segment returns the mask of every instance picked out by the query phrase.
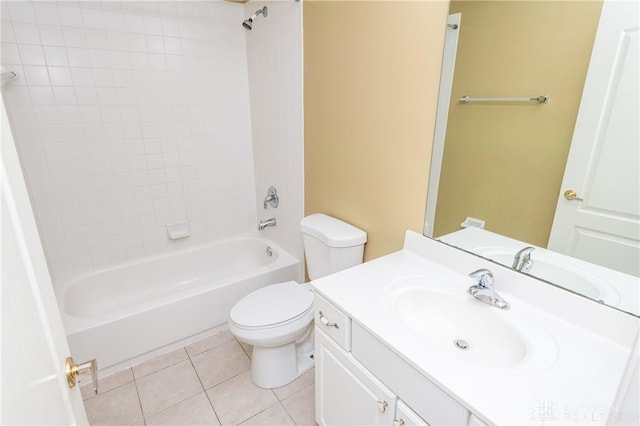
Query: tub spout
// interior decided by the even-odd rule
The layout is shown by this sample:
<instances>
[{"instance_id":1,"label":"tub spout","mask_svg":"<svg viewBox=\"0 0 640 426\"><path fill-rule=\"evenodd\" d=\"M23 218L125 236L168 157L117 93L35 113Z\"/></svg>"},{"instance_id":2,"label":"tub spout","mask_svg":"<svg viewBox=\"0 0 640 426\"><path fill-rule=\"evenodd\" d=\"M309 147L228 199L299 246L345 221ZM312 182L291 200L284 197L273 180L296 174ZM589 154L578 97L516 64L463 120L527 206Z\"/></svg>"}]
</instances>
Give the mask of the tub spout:
<instances>
[{"instance_id":1,"label":"tub spout","mask_svg":"<svg viewBox=\"0 0 640 426\"><path fill-rule=\"evenodd\" d=\"M269 227L276 226L277 222L276 223L276 218L271 218L269 219L260 221L258 227L259 230L263 230L267 227Z\"/></svg>"}]
</instances>

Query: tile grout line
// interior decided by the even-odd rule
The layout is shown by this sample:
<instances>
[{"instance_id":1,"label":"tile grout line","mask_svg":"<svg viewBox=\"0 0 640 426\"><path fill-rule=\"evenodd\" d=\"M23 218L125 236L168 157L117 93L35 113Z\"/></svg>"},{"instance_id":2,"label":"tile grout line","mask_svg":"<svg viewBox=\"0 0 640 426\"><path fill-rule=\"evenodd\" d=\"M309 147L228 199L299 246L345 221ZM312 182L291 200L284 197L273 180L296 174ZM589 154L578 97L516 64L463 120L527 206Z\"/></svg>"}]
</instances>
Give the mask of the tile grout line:
<instances>
[{"instance_id":1,"label":"tile grout line","mask_svg":"<svg viewBox=\"0 0 640 426\"><path fill-rule=\"evenodd\" d=\"M204 384L203 384L197 369L196 369L190 354L186 351L186 347L185 346L185 350L187 353L188 359L192 366L203 390L203 392L219 424L222 425L222 423L220 419L206 390ZM203 353L207 351L202 352Z\"/></svg>"},{"instance_id":2,"label":"tile grout line","mask_svg":"<svg viewBox=\"0 0 640 426\"><path fill-rule=\"evenodd\" d=\"M149 417L153 416L160 413L181 403L199 394L200 392L196 393L188 396L183 399L180 400L169 406L157 411L150 413L149 412ZM195 368L192 363L190 359L184 359L186 360L182 360L179 362L189 361L189 362L194 370L202 389L202 391L206 393ZM143 416L145 419L145 425L146 423L146 416L143 410ZM137 388L137 383L136 385L136 390ZM143 376L146 377L148 376ZM215 409L214 412L215 414Z\"/></svg>"},{"instance_id":3,"label":"tile grout line","mask_svg":"<svg viewBox=\"0 0 640 426\"><path fill-rule=\"evenodd\" d=\"M281 400L280 403L285 411L286 413L292 421L294 425L297 425L297 423L296 421L284 404L283 404Z\"/></svg>"},{"instance_id":4,"label":"tile grout line","mask_svg":"<svg viewBox=\"0 0 640 426\"><path fill-rule=\"evenodd\" d=\"M140 407L140 411L142 415L142 421L145 426L146 426L147 422L147 420L144 411L142 407L139 390L138 389L137 380L136 382L135 376L133 381L135 389L139 407Z\"/></svg>"},{"instance_id":5,"label":"tile grout line","mask_svg":"<svg viewBox=\"0 0 640 426\"><path fill-rule=\"evenodd\" d=\"M138 364L133 366L129 367L132 371L132 375L134 378L134 380L139 380L166 369L188 359L189 357L185 347L182 347L185 351L186 357L178 360L168 365L163 366L158 369L137 378L134 371L134 367L147 363L154 359L161 357L174 352L178 351L178 349L162 354Z\"/></svg>"},{"instance_id":6,"label":"tile grout line","mask_svg":"<svg viewBox=\"0 0 640 426\"><path fill-rule=\"evenodd\" d=\"M285 411L287 415L292 421L295 425L295 423L282 404L279 400L277 402L267 407L249 418L243 420L235 426L239 426L258 416L268 410L276 406L276 405L280 405Z\"/></svg>"}]
</instances>

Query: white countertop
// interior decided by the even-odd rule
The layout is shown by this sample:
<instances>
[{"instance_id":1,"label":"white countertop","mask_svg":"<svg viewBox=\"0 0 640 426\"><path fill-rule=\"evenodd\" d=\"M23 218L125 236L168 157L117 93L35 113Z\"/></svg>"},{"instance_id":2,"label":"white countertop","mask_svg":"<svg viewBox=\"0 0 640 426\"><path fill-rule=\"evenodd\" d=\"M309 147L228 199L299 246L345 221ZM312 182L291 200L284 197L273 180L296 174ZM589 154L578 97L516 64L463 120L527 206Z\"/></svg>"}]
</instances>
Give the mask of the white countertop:
<instances>
[{"instance_id":1,"label":"white countertop","mask_svg":"<svg viewBox=\"0 0 640 426\"><path fill-rule=\"evenodd\" d=\"M329 299L386 345L475 414L488 423L503 424L561 424L570 423L605 424L629 355L632 338L638 330L638 318L615 311L517 273L499 270L499 266L408 231L404 250L311 282L316 291ZM471 283L467 274L480 267L491 269L496 277L496 291L511 304L511 310L503 311L488 305L483 305L505 318L528 319L551 334L557 345L557 357L552 347L528 348L532 351L549 351L551 359L547 358L542 369L519 370L517 366L504 368L491 368L479 366L464 356L473 356L472 350L463 355L453 346L435 347L404 324L393 310L389 297L391 282L408 277L416 281L437 279L448 286L452 292L464 294ZM460 271L455 271L428 259L444 257ZM583 318L584 322L576 323L575 318ZM435 256L424 256L431 251ZM611 336L607 335L608 328L612 330Z\"/></svg>"}]
</instances>

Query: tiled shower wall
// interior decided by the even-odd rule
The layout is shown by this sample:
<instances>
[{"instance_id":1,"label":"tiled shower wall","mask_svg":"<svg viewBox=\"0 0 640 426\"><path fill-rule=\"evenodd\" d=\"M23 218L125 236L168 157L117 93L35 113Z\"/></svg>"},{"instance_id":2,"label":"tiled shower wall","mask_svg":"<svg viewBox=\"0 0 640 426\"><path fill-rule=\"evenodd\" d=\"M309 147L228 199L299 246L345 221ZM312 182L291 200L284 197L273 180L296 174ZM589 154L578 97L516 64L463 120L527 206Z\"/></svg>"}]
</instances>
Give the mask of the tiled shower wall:
<instances>
[{"instance_id":1,"label":"tiled shower wall","mask_svg":"<svg viewBox=\"0 0 640 426\"><path fill-rule=\"evenodd\" d=\"M256 223L255 192L245 37L242 27L243 6L224 2L52 2L2 1L2 65L19 76L2 89L54 280L138 258L155 255L254 230ZM166 235L165 224L189 219L192 237L171 242Z\"/></svg>"},{"instance_id":2,"label":"tiled shower wall","mask_svg":"<svg viewBox=\"0 0 640 426\"><path fill-rule=\"evenodd\" d=\"M303 124L302 91L302 2L291 1L245 2L245 17L264 6L268 6L268 17L264 20L261 15L254 22L252 31L246 33L247 54L251 100L251 108L257 202L257 214L259 219L277 218L278 223L276 227L264 229L266 235L299 259L303 258L302 242L299 223L303 216ZM276 209L262 207L269 186L276 186L280 196L280 206Z\"/></svg>"}]
</instances>

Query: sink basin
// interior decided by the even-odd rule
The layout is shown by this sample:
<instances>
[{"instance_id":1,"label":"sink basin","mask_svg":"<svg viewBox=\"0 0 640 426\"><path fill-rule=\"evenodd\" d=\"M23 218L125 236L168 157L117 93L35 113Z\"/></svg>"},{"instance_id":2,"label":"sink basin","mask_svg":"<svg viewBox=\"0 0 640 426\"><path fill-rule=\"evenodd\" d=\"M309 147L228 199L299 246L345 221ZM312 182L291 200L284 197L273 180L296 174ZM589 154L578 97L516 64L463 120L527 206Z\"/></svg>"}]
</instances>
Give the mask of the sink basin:
<instances>
[{"instance_id":1,"label":"sink basin","mask_svg":"<svg viewBox=\"0 0 640 426\"><path fill-rule=\"evenodd\" d=\"M389 287L388 298L391 303L393 312L399 320L418 336L441 351L447 356L455 356L466 362L480 367L498 370L511 370L516 369L523 373L537 372L551 366L557 357L557 344L548 331L519 313L517 308L506 311L501 310L481 302L466 293L466 289L458 285L447 285L446 281L435 281L431 278L421 277L408 277L393 282Z\"/></svg>"},{"instance_id":2,"label":"sink basin","mask_svg":"<svg viewBox=\"0 0 640 426\"><path fill-rule=\"evenodd\" d=\"M560 264L541 249L533 252L531 256L534 262L532 269L527 273L552 283L558 283L565 288L611 306L617 306L620 302L620 294L607 281L592 273L565 261ZM507 248L487 247L474 250L477 254L493 260L511 268L516 251Z\"/></svg>"}]
</instances>

